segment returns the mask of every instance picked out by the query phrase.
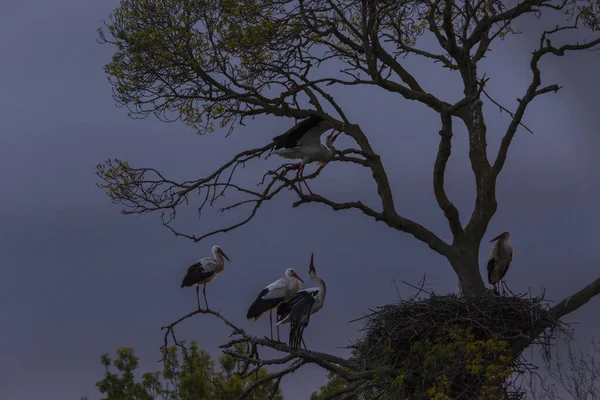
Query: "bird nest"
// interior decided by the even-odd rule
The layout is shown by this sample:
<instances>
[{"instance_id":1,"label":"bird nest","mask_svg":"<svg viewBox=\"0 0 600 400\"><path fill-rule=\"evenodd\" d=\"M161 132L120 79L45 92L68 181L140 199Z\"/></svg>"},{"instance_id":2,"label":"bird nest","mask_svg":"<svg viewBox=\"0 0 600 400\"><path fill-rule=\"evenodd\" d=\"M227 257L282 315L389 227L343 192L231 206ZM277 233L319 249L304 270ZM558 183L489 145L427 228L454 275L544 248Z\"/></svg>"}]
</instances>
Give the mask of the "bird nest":
<instances>
[{"instance_id":1,"label":"bird nest","mask_svg":"<svg viewBox=\"0 0 600 400\"><path fill-rule=\"evenodd\" d=\"M482 376L492 379L484 367L502 360L507 371L519 371L526 367L523 359L514 351L523 340L530 340L526 335L540 325L551 328L534 338L532 343L541 343L547 352L556 328L561 328L561 323L552 317L542 298L509 297L487 294L480 297L464 297L457 295L431 296L423 299L404 301L381 307L365 318L364 336L351 347L361 368L372 370L383 369L397 371L396 375L401 374L405 385L411 380L421 386L420 391L428 391L437 384L439 376L449 376L456 382L461 381L460 390L464 393L468 381L477 380L477 390L486 385L482 380ZM414 391L410 391L411 398L418 398ZM474 358L480 365L474 364Z\"/></svg>"}]
</instances>

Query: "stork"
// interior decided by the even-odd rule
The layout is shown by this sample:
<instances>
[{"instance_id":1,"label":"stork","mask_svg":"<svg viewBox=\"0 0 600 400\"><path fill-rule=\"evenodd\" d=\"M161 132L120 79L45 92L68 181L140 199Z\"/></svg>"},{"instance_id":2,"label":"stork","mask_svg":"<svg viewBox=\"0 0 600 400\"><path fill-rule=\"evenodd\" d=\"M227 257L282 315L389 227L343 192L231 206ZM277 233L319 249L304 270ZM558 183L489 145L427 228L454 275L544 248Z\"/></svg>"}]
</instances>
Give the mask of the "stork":
<instances>
[{"instance_id":1,"label":"stork","mask_svg":"<svg viewBox=\"0 0 600 400\"><path fill-rule=\"evenodd\" d=\"M199 289L200 285L203 285L203 293L207 311L209 309L206 296L206 284L210 282L223 271L225 262L223 257L229 261L231 261L221 248L220 246L216 245L212 247L213 257L206 257L201 259L189 267L186 274L181 283L181 288L196 285L197 301L198 309L201 310L199 295Z\"/></svg>"},{"instance_id":2,"label":"stork","mask_svg":"<svg viewBox=\"0 0 600 400\"><path fill-rule=\"evenodd\" d=\"M506 294L505 288L507 288L506 284L503 279L509 268L514 254L513 248L508 242L510 238L510 232L504 232L489 241L491 242L495 242L490 254L487 266L488 276L488 280L491 285L494 285L494 289L498 292L500 287L502 287L502 293Z\"/></svg>"},{"instance_id":3,"label":"stork","mask_svg":"<svg viewBox=\"0 0 600 400\"><path fill-rule=\"evenodd\" d=\"M309 272L309 278L320 285L317 287L307 288L298 292L279 306L277 312L277 327L281 324L290 322L289 346L294 350L299 349L301 343L306 347L303 338L304 329L308 326L309 320L311 315L317 312L323 307L326 296L326 286L325 281L318 277L314 265L314 253L311 253Z\"/></svg>"},{"instance_id":4,"label":"stork","mask_svg":"<svg viewBox=\"0 0 600 400\"><path fill-rule=\"evenodd\" d=\"M304 179L303 173L305 165L312 162L318 162L319 166L324 166L334 157L336 149L332 144L341 132L336 133L335 127L331 134L327 136L325 145L322 144L320 139L323 133L332 128L331 124L319 117L314 116L310 116L279 136L273 138L275 154L288 159L301 159L300 165L296 174L296 179L300 178L307 188L310 194L313 195L312 191Z\"/></svg>"},{"instance_id":5,"label":"stork","mask_svg":"<svg viewBox=\"0 0 600 400\"><path fill-rule=\"evenodd\" d=\"M273 282L264 288L259 294L255 300L250 306L247 312L247 319L252 319L256 322L265 312L270 312L270 318L271 340L273 340L273 334L272 311L280 305L285 300L290 297L298 291L300 287L300 282L305 283L292 268L287 268L283 277Z\"/></svg>"}]
</instances>

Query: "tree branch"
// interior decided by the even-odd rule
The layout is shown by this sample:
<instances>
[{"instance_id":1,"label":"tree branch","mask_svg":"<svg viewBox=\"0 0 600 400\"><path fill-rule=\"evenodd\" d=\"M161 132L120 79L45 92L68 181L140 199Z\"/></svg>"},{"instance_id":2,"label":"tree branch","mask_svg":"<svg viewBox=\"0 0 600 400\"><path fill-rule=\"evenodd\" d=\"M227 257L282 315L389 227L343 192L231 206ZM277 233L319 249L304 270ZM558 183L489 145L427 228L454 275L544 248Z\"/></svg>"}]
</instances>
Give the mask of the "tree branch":
<instances>
[{"instance_id":1,"label":"tree branch","mask_svg":"<svg viewBox=\"0 0 600 400\"><path fill-rule=\"evenodd\" d=\"M387 373L392 377L400 376L399 371L392 370L386 371L363 370L356 362L328 354L306 350L293 351L287 344L271 340L267 338L260 338L250 335L244 330L234 324L217 311L207 310L196 310L179 318L173 322L160 328L164 331L164 345L161 347L166 356L170 336L175 340L176 345L181 346L175 339L174 330L176 326L198 314L212 315L220 320L232 330L230 337L237 336L237 338L231 340L227 343L220 346L223 352L234 358L244 365L241 371L248 371L248 366L253 365L257 366L250 372L241 372L242 377L248 376L252 372L267 366L283 365L291 362L290 365L277 372L273 372L264 377L257 380L243 391L237 400L243 400L259 386L274 381L277 387L283 377L292 373L306 364L315 364L326 370L333 372L347 382L354 383L351 387L357 390L362 383L371 381ZM269 348L287 355L278 359L260 359L258 355L258 347ZM244 343L252 349L248 355L239 353L234 348L235 344ZM341 395L349 392L347 388L342 388L339 393Z\"/></svg>"},{"instance_id":2,"label":"tree branch","mask_svg":"<svg viewBox=\"0 0 600 400\"><path fill-rule=\"evenodd\" d=\"M319 203L327 205L334 211L352 209L356 209L371 217L377 221L381 221L393 228L403 232L408 233L426 244L440 255L449 256L451 250L450 246L429 230L423 226L413 221L398 215L386 215L381 212L376 212L359 201L351 202L337 203L318 195L304 195L300 194L301 199L294 203L292 207L297 207L302 204L309 203Z\"/></svg>"},{"instance_id":3,"label":"tree branch","mask_svg":"<svg viewBox=\"0 0 600 400\"><path fill-rule=\"evenodd\" d=\"M448 198L445 190L444 183L446 168L447 163L451 154L451 143L453 134L452 125L452 117L446 114L442 114L442 128L439 133L440 135L440 142L433 173L433 181L434 193L439 206L442 210L448 222L454 238L460 238L463 234L463 229L461 224L458 210Z\"/></svg>"},{"instance_id":4,"label":"tree branch","mask_svg":"<svg viewBox=\"0 0 600 400\"><path fill-rule=\"evenodd\" d=\"M542 83L539 63L545 54L553 54L559 56L564 56L567 51L588 50L600 44L600 38L584 44L566 45L557 48L552 45L548 37L566 27L562 27L553 30L544 32L540 40L540 47L533 54L530 64L530 68L533 74L532 80L523 98L519 100L519 105L507 130L502 140L493 169L494 176L498 176L504 165L510 145L518 127L521 123L528 105L538 96L550 92L556 92L561 88L557 85L550 85L539 89Z\"/></svg>"},{"instance_id":5,"label":"tree branch","mask_svg":"<svg viewBox=\"0 0 600 400\"><path fill-rule=\"evenodd\" d=\"M494 104L499 108L501 112L503 111L509 114L513 119L515 118L515 114L499 103L495 100L484 90L483 89L483 94ZM524 124L522 122L518 124L523 127L525 129L533 135L533 131Z\"/></svg>"},{"instance_id":6,"label":"tree branch","mask_svg":"<svg viewBox=\"0 0 600 400\"><path fill-rule=\"evenodd\" d=\"M382 203L383 211L377 212L360 202L336 203L320 195L310 196L304 195L299 188L300 182L299 178L290 179L285 176L290 172L297 170L300 164L285 164L275 170L266 172L259 184L266 187L260 191L243 188L232 182L239 166L243 166L247 162L260 157L271 148L272 144L237 154L232 159L205 178L179 183L169 180L153 169L131 167L126 163L119 161L108 161L106 165L99 165L97 173L105 183L98 185L104 188L114 201L124 205L123 213L144 213L152 211L163 210L162 218L163 224L174 234L197 242L213 235L229 232L246 224L254 218L263 203L270 200L287 188L293 191L301 199L292 205L296 207L302 203L317 202L328 205L334 210L357 209L378 221L382 221L389 226L412 235L427 244L439 254L448 255L450 250L449 246L433 233L417 223L399 216L396 212L389 182L384 168L378 156L373 154L367 139L358 126L346 127L351 136L366 150L347 149L338 151L332 161L351 162L371 169ZM178 231L172 225L179 207L189 202L190 195L196 191L203 199L198 208L199 215L206 206L214 206L219 199L224 198L227 191L232 189L250 197L222 207L218 211L223 212L244 206L251 206L250 212L244 219L231 225L208 232L198 236ZM320 174L324 167L320 167L313 173L305 176L305 180L312 180ZM354 157L350 154L355 154L365 158Z\"/></svg>"},{"instance_id":7,"label":"tree branch","mask_svg":"<svg viewBox=\"0 0 600 400\"><path fill-rule=\"evenodd\" d=\"M591 300L591 299L600 294L600 277L586 286L582 289L564 299L549 310L550 316L556 321L564 317L577 310ZM519 354L533 343L534 340L544 332L547 328L551 326L552 321L548 321L544 323L541 323L525 335L522 339L518 341L514 347L515 354Z\"/></svg>"},{"instance_id":8,"label":"tree branch","mask_svg":"<svg viewBox=\"0 0 600 400\"><path fill-rule=\"evenodd\" d=\"M553 307L550 309L551 314L557 319L561 318L580 308L594 297L600 294L600 277L593 282L574 294L564 299Z\"/></svg>"},{"instance_id":9,"label":"tree branch","mask_svg":"<svg viewBox=\"0 0 600 400\"><path fill-rule=\"evenodd\" d=\"M496 14L483 19L478 23L465 44L466 49L471 49L476 44L485 38L485 36L495 24L512 21L524 14L536 11L540 7L548 6L546 5L553 0L526 0L517 4L516 6L501 13Z\"/></svg>"}]
</instances>

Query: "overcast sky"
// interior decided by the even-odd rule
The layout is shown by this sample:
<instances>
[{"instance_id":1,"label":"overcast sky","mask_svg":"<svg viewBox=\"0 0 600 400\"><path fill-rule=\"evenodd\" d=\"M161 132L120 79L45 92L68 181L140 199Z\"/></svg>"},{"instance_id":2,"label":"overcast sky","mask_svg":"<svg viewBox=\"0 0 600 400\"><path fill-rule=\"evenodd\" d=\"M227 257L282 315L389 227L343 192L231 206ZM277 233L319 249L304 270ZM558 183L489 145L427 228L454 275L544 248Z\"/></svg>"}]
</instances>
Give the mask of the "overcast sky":
<instances>
[{"instance_id":1,"label":"overcast sky","mask_svg":"<svg viewBox=\"0 0 600 400\"><path fill-rule=\"evenodd\" d=\"M318 204L291 209L291 192L264 207L253 222L238 230L196 244L174 236L161 226L159 215L123 216L96 185L94 165L112 156L128 160L135 166L153 166L180 180L204 176L243 148L262 144L291 126L292 121L275 117L259 118L226 139L223 132L201 137L182 124L164 124L155 119L131 120L115 105L102 68L114 50L96 43L96 30L118 1L94 0L21 1L3 0L0 4L0 171L0 264L4 273L0 283L0 398L10 400L100 398L94 385L103 375L98 356L122 346L134 346L144 371L160 369L161 326L195 309L194 289L178 287L188 265L209 254L212 244L220 244L233 261L207 289L210 305L256 335L268 334L268 320L254 324L244 319L246 309L260 290L292 266L305 276L311 251L315 252L316 269L329 285L327 301L304 335L309 348L344 355L339 348L357 337L359 325L346 323L370 309L396 299L391 280L417 282L426 272L431 289L441 293L456 290L458 284L449 265L420 242L352 211L335 213ZM513 290L539 292L546 286L549 298L559 300L598 277L598 210L600 173L597 162L600 95L598 91L600 59L588 51L567 59L555 59L543 63L545 82L565 85L559 94L536 99L524 121L536 135L519 130L498 185L499 207L485 238L510 230L516 257L506 280ZM341 102L353 121L362 125L388 169L399 213L424 224L446 239L450 236L442 213L436 206L431 187L431 171L438 140L438 118L425 107L373 88L346 91ZM531 78L528 57L537 38L527 34L497 46L483 65L491 79L488 91L513 110ZM341 200L362 200L377 207L374 184L368 171L332 163L311 186L315 192ZM470 215L474 197L472 174L468 167L465 132L458 123L447 180L449 194L461 210L463 220ZM195 339L215 357L229 330L208 315L186 321L178 329L179 338ZM427 89L447 100L456 100L462 93L455 78L435 65L408 63ZM285 380L286 400L304 400L326 380L323 372L311 365ZM179 220L180 228L199 234L235 221L239 216L208 212L202 219ZM579 324L578 339L586 342L600 326L595 314L599 303L597 298L569 318ZM494 156L508 117L487 105L490 155ZM279 161L273 158L248 165L244 174L253 179ZM482 270L490 247L485 243L480 256ZM409 287L400 285L402 296L413 294Z\"/></svg>"}]
</instances>

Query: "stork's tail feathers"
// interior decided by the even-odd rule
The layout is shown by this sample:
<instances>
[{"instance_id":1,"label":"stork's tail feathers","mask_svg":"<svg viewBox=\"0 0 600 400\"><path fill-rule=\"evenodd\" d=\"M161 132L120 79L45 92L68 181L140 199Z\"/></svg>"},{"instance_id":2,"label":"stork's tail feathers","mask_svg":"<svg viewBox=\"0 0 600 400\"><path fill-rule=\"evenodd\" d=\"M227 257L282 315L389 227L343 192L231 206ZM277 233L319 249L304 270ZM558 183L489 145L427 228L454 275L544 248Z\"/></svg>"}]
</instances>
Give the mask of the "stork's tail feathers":
<instances>
[{"instance_id":1,"label":"stork's tail feathers","mask_svg":"<svg viewBox=\"0 0 600 400\"><path fill-rule=\"evenodd\" d=\"M301 341L302 343L303 333L305 327L306 326L301 324L301 325L294 327L297 329L294 329L290 328L289 340L289 344L292 350L296 351L300 349Z\"/></svg>"},{"instance_id":2,"label":"stork's tail feathers","mask_svg":"<svg viewBox=\"0 0 600 400\"><path fill-rule=\"evenodd\" d=\"M196 283L192 278L191 276L187 275L183 278L180 288L191 286L192 286Z\"/></svg>"}]
</instances>

